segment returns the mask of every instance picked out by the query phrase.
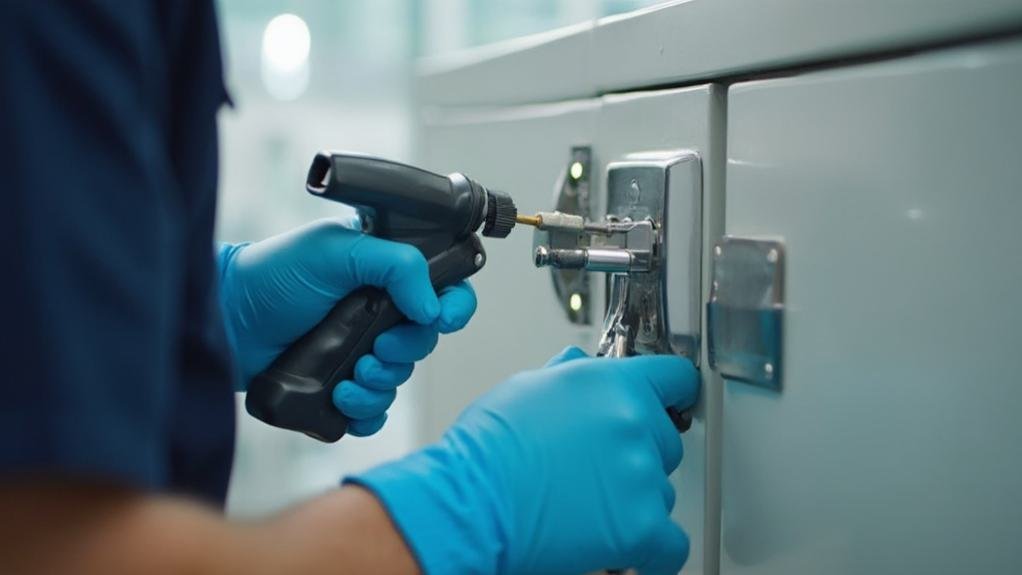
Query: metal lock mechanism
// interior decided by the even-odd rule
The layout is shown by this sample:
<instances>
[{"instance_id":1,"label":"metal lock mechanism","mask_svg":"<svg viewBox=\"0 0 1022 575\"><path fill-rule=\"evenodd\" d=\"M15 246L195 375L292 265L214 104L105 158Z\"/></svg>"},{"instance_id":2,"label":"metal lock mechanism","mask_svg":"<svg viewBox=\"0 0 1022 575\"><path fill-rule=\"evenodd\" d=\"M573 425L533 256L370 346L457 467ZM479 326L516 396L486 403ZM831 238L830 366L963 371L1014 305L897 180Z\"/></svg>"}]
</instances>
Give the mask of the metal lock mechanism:
<instances>
[{"instance_id":1,"label":"metal lock mechanism","mask_svg":"<svg viewBox=\"0 0 1022 575\"><path fill-rule=\"evenodd\" d=\"M698 363L700 342L700 303L702 192L701 162L695 151L681 150L635 154L609 165L607 171L607 212L602 221L592 221L580 215L555 212L538 214L535 264L561 270L581 270L609 273L609 298L597 355L617 357L645 354L680 354Z\"/></svg>"},{"instance_id":2,"label":"metal lock mechanism","mask_svg":"<svg viewBox=\"0 0 1022 575\"><path fill-rule=\"evenodd\" d=\"M568 164L559 176L554 192L555 211L551 213L567 219L571 218L581 222L591 218L590 186L591 162L591 149L587 146L576 146L571 149ZM585 269L570 267L551 267L551 275L556 295L569 320L574 324L591 325L591 305L590 276ZM571 248L578 244L579 238L566 227L538 228L534 231L534 248L542 246L549 249Z\"/></svg>"},{"instance_id":3,"label":"metal lock mechanism","mask_svg":"<svg viewBox=\"0 0 1022 575\"><path fill-rule=\"evenodd\" d=\"M600 349L602 355L631 355L647 353L678 353L698 362L700 335L701 195L701 170L698 155L689 150L635 154L608 166L607 177L608 195L607 214L602 221L591 221L579 215L558 212L542 213L539 217L535 264L562 270L586 270L610 273L610 294Z\"/></svg>"}]
</instances>

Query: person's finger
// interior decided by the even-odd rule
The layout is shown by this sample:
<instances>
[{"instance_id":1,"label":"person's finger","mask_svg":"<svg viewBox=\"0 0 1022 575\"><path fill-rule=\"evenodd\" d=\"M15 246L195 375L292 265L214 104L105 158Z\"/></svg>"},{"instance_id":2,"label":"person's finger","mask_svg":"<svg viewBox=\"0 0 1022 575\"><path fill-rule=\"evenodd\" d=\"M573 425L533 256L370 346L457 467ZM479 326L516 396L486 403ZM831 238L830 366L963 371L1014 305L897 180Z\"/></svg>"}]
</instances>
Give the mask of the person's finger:
<instances>
[{"instance_id":1,"label":"person's finger","mask_svg":"<svg viewBox=\"0 0 1022 575\"><path fill-rule=\"evenodd\" d=\"M396 390L383 390L369 389L359 385L353 381L346 380L335 386L332 396L334 405L342 414L351 419L366 419L378 416L386 411L392 403L396 395Z\"/></svg>"},{"instance_id":2,"label":"person's finger","mask_svg":"<svg viewBox=\"0 0 1022 575\"><path fill-rule=\"evenodd\" d=\"M409 379L414 369L414 363L402 363L382 362L375 355L367 354L358 360L355 367L354 374L354 381L365 388L380 390L392 390Z\"/></svg>"},{"instance_id":3,"label":"person's finger","mask_svg":"<svg viewBox=\"0 0 1022 575\"><path fill-rule=\"evenodd\" d=\"M455 332L465 327L477 308L477 299L474 290L467 281L463 281L443 289L439 296L441 310L436 325L439 332L445 334Z\"/></svg>"},{"instance_id":4,"label":"person's finger","mask_svg":"<svg viewBox=\"0 0 1022 575\"><path fill-rule=\"evenodd\" d=\"M668 518L665 518L664 523L656 532L648 547L649 551L647 558L642 564L635 566L640 575L675 575L682 569L689 555L690 547L689 539L683 529Z\"/></svg>"},{"instance_id":5,"label":"person's finger","mask_svg":"<svg viewBox=\"0 0 1022 575\"><path fill-rule=\"evenodd\" d=\"M698 397L700 381L698 372L689 360L678 356L662 355L646 355L622 359L620 364L629 374L644 379L656 394L664 408L672 406L681 409L691 407Z\"/></svg>"},{"instance_id":6,"label":"person's finger","mask_svg":"<svg viewBox=\"0 0 1022 575\"><path fill-rule=\"evenodd\" d=\"M430 280L427 261L418 249L409 245L364 235L360 237L351 248L348 261L352 275L361 285L370 285L385 289L390 295L398 309L411 320L422 325L428 325L436 321L440 314L440 304Z\"/></svg>"},{"instance_id":7,"label":"person's finger","mask_svg":"<svg viewBox=\"0 0 1022 575\"><path fill-rule=\"evenodd\" d=\"M423 359L434 350L438 342L438 334L432 326L419 325L405 322L386 331L376 338L373 349L373 353L380 361L394 363L412 363Z\"/></svg>"},{"instance_id":8,"label":"person's finger","mask_svg":"<svg viewBox=\"0 0 1022 575\"><path fill-rule=\"evenodd\" d=\"M385 412L377 416L368 419L356 420L349 420L347 433L356 437L364 437L372 435L379 431L385 423L388 417Z\"/></svg>"},{"instance_id":9,"label":"person's finger","mask_svg":"<svg viewBox=\"0 0 1022 575\"><path fill-rule=\"evenodd\" d=\"M553 357L546 363L544 367L553 367L576 359L589 358L588 354L583 350L576 346L569 346Z\"/></svg>"}]
</instances>

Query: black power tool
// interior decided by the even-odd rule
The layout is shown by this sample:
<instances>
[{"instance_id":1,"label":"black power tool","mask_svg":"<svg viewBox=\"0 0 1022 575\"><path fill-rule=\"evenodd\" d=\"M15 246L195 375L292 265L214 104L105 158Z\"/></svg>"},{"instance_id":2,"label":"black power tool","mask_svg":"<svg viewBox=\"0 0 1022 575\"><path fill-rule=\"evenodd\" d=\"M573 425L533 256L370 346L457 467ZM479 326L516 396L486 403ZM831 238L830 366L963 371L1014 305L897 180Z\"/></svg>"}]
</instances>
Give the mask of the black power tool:
<instances>
[{"instance_id":1,"label":"black power tool","mask_svg":"<svg viewBox=\"0 0 1022 575\"><path fill-rule=\"evenodd\" d=\"M518 209L508 195L488 190L460 173L444 176L414 167L378 158L354 154L322 152L315 157L309 171L306 187L311 194L353 206L359 211L364 233L416 246L428 260L431 283L438 290L471 276L486 264L486 254L475 231L481 227L483 236L505 238L514 226ZM383 290L364 286L342 299L320 323L285 350L269 367L250 382L245 405L250 414L273 426L298 431L326 442L335 442L345 434L349 420L332 405L332 390L341 380L352 379L356 360L371 351L375 337L406 319Z\"/></svg>"}]
</instances>

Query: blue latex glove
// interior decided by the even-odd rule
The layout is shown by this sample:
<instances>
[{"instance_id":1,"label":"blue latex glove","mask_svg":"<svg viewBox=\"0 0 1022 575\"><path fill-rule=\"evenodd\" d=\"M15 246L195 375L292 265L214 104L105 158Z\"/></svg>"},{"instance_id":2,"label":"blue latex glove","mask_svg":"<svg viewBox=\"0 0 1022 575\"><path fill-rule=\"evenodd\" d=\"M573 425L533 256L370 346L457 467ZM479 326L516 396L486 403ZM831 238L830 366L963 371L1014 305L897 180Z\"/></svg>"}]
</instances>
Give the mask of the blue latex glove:
<instances>
[{"instance_id":1,"label":"blue latex glove","mask_svg":"<svg viewBox=\"0 0 1022 575\"><path fill-rule=\"evenodd\" d=\"M679 465L682 457L682 440L665 412L666 406L690 407L698 395L698 374L690 362L674 356L646 356L622 359L588 358L578 348L568 348L544 369L518 374L480 398L465 411L439 442L405 458L346 480L371 490L386 508L422 567L427 574L582 573L609 568L636 568L643 574L676 574L688 557L689 541L683 530L668 518L676 497L667 475Z\"/></svg>"},{"instance_id":2,"label":"blue latex glove","mask_svg":"<svg viewBox=\"0 0 1022 575\"><path fill-rule=\"evenodd\" d=\"M350 419L348 433L357 436L371 435L382 427L398 386L410 377L415 362L424 358L435 348L439 334L462 329L476 310L476 295L465 281L435 294L429 279L427 262L415 247L365 235L335 220L321 220L254 244L221 245L217 253L221 280L220 300L228 334L240 368L242 388L299 337L316 325L341 298L365 284L382 288L390 294L397 307L411 320L382 333L374 343L373 352L357 360L353 381L343 381L334 389L333 400L338 409Z\"/></svg>"}]
</instances>

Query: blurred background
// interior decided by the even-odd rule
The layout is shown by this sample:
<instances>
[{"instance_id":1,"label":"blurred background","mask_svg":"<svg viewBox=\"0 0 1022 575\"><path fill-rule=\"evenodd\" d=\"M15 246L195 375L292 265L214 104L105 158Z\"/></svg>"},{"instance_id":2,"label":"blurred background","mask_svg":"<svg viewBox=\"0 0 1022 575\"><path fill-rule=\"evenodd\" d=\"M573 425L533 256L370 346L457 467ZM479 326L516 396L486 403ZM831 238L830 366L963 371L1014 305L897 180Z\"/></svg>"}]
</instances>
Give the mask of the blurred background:
<instances>
[{"instance_id":1,"label":"blurred background","mask_svg":"<svg viewBox=\"0 0 1022 575\"><path fill-rule=\"evenodd\" d=\"M413 161L414 65L420 57L443 55L476 46L540 32L654 4L656 0L266 0L218 0L227 82L236 107L221 111L221 195L218 226L219 240L233 242L260 239L317 218L348 215L348 209L308 197L302 189L306 170L315 152L325 148L354 150L404 161ZM294 433L271 428L246 415L239 397L238 445L227 511L238 518L264 515L335 486L343 475L401 455L421 443L415 435L415 377L402 387L384 430L370 439L348 437L330 446Z\"/></svg>"}]
</instances>

